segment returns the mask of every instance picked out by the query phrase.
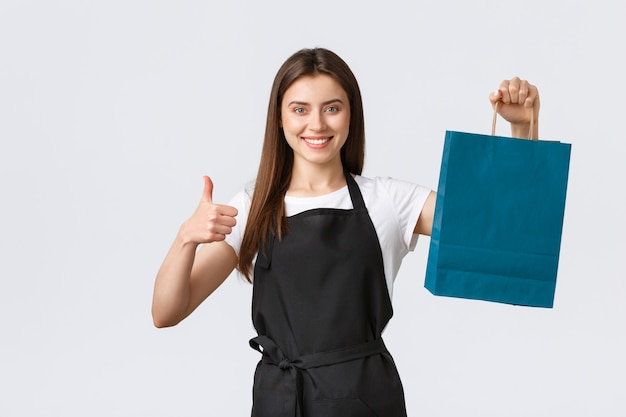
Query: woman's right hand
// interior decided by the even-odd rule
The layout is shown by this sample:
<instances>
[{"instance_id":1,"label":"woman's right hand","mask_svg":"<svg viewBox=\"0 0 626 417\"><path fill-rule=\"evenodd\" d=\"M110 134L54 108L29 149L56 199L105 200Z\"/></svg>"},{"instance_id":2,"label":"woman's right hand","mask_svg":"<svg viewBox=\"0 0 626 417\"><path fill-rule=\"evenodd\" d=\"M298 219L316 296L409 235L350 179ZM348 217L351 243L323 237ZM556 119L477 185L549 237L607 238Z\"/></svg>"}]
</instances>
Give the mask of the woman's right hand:
<instances>
[{"instance_id":1,"label":"woman's right hand","mask_svg":"<svg viewBox=\"0 0 626 417\"><path fill-rule=\"evenodd\" d=\"M153 296L152 313L155 326L166 327L175 325L189 315L197 306L220 286L237 265L237 256L234 250L227 242L223 242L236 223L237 209L233 206L214 204L212 198L213 184L209 177L205 176L203 193L197 208L193 214L181 227L157 274ZM198 246L207 243L215 243L203 247L196 252Z\"/></svg>"},{"instance_id":2,"label":"woman's right hand","mask_svg":"<svg viewBox=\"0 0 626 417\"><path fill-rule=\"evenodd\" d=\"M213 185L211 180L208 176L204 176L204 188L201 199L195 211L189 219L183 223L179 232L184 242L188 243L199 244L208 243L225 240L226 235L230 234L233 228L236 224L237 208L226 205L214 204L212 199Z\"/></svg>"}]
</instances>

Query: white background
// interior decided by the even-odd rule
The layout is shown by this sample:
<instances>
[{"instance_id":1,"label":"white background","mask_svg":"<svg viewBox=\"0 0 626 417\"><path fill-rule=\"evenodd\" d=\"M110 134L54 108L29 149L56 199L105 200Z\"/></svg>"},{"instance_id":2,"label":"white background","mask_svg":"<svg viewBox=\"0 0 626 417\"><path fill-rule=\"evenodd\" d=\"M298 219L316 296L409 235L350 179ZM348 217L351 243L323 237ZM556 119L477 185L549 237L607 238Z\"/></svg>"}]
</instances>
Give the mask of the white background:
<instances>
[{"instance_id":1,"label":"white background","mask_svg":"<svg viewBox=\"0 0 626 417\"><path fill-rule=\"evenodd\" d=\"M154 329L149 309L155 274L180 224L193 211L202 191L202 174L210 174L215 184L214 200L225 202L256 174L271 79L282 62L299 48L321 46L334 50L348 62L359 79L364 98L368 145L365 174L391 176L436 188L445 129L488 134L492 115L487 96L503 79L518 75L539 86L542 100L540 131L542 138L572 143L572 158L555 309L537 309L432 296L423 286L429 240L424 237L406 261L395 284L395 315L384 336L402 375L410 416L626 416L626 285L622 259L626 256L624 199L625 159L624 15L619 0L439 1L201 1L127 0L89 1L1 0L0 5L0 333L0 414L4 416L249 416L253 368L260 356L246 345L254 334L250 319L251 287L235 274L187 320L173 329ZM509 134L502 121L498 133Z\"/></svg>"}]
</instances>

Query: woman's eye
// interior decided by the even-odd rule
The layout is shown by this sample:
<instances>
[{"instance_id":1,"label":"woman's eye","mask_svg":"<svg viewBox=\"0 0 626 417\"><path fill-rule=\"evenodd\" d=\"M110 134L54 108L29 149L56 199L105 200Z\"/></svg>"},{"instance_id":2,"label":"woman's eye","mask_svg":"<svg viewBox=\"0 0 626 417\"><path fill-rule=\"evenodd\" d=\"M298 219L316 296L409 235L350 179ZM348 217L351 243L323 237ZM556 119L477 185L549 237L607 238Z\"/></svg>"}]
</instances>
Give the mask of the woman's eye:
<instances>
[{"instance_id":1,"label":"woman's eye","mask_svg":"<svg viewBox=\"0 0 626 417\"><path fill-rule=\"evenodd\" d=\"M294 111L295 113L300 114L304 113L305 111L305 109L303 108L295 108Z\"/></svg>"},{"instance_id":2,"label":"woman's eye","mask_svg":"<svg viewBox=\"0 0 626 417\"><path fill-rule=\"evenodd\" d=\"M335 106L331 106L327 108L327 111L330 112L337 112L338 110L339 109Z\"/></svg>"}]
</instances>

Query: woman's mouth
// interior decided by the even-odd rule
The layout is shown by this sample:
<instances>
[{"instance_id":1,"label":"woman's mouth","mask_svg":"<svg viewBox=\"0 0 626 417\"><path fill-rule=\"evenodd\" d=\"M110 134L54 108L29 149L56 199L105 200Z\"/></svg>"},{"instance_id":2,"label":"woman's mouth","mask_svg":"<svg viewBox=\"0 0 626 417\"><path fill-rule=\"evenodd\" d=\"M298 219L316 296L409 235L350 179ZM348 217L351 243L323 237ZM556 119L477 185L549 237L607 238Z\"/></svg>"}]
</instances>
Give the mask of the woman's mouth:
<instances>
[{"instance_id":1,"label":"woman's mouth","mask_svg":"<svg viewBox=\"0 0 626 417\"><path fill-rule=\"evenodd\" d=\"M318 146L326 144L326 143L332 139L332 135L331 137L303 137L303 139L306 143L314 146Z\"/></svg>"}]
</instances>

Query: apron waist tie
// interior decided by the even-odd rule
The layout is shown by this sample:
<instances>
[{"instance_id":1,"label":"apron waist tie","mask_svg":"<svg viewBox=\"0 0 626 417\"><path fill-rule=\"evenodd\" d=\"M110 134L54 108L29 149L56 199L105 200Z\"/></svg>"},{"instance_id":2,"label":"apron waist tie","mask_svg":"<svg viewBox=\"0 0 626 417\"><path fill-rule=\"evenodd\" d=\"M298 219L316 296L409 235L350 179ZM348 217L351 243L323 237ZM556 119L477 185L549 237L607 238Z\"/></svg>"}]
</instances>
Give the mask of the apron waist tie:
<instances>
[{"instance_id":1,"label":"apron waist tie","mask_svg":"<svg viewBox=\"0 0 626 417\"><path fill-rule=\"evenodd\" d=\"M297 417L304 417L303 410L302 370L337 364L363 358L377 354L382 354L390 359L391 358L385 345L381 338L360 344L334 350L304 355L294 359L287 358L281 349L273 340L266 336L258 336L250 340L250 346L254 349L263 354L263 359L264 363L277 366L283 370L289 370L296 387L295 404L293 404Z\"/></svg>"}]
</instances>

